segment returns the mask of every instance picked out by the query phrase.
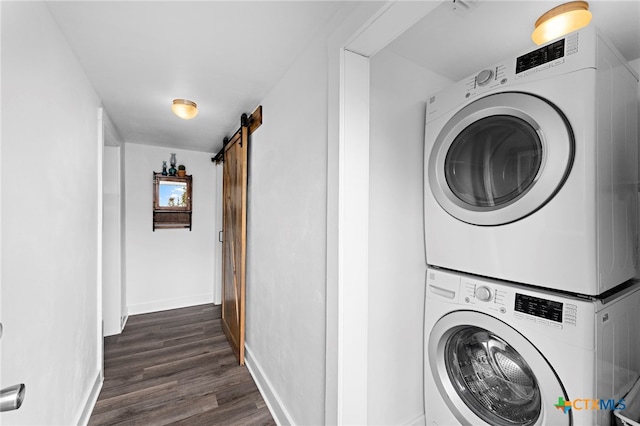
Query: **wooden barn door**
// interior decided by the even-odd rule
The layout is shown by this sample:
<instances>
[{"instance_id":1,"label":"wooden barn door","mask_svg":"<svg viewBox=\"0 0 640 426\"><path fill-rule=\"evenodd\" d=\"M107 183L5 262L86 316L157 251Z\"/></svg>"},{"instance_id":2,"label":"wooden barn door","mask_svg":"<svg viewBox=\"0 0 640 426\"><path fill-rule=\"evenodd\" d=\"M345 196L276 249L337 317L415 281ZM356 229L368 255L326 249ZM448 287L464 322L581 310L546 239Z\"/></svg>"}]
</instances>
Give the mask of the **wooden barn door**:
<instances>
[{"instance_id":1,"label":"wooden barn door","mask_svg":"<svg viewBox=\"0 0 640 426\"><path fill-rule=\"evenodd\" d=\"M244 365L245 319L246 279L247 225L248 146L249 137L262 123L262 106L260 106L248 117L244 113L241 118L241 127L228 142L226 137L224 146L212 160L218 163L223 162L223 219L222 228L224 237L222 243L222 327L240 365Z\"/></svg>"},{"instance_id":2,"label":"wooden barn door","mask_svg":"<svg viewBox=\"0 0 640 426\"><path fill-rule=\"evenodd\" d=\"M240 129L224 149L223 184L223 239L222 288L222 323L223 329L240 365L244 365L245 315L245 301L246 241L247 195L247 158L249 130L245 119Z\"/></svg>"}]
</instances>

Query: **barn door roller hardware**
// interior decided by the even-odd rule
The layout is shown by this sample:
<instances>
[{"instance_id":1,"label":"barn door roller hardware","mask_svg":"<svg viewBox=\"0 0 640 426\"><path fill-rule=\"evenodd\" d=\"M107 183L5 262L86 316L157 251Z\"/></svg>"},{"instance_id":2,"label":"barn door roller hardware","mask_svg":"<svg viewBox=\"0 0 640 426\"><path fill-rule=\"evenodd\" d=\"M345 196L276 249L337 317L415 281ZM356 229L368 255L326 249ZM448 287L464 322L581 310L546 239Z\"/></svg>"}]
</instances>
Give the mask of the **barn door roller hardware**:
<instances>
[{"instance_id":1,"label":"barn door roller hardware","mask_svg":"<svg viewBox=\"0 0 640 426\"><path fill-rule=\"evenodd\" d=\"M241 118L241 128L236 131L234 135L239 132L240 132L242 127L248 127L249 135L251 135L262 123L262 106L258 106L254 112L249 116L242 114ZM223 141L223 146L215 156L211 160L217 164L224 161L224 153L225 147L233 137L229 138L225 137Z\"/></svg>"}]
</instances>

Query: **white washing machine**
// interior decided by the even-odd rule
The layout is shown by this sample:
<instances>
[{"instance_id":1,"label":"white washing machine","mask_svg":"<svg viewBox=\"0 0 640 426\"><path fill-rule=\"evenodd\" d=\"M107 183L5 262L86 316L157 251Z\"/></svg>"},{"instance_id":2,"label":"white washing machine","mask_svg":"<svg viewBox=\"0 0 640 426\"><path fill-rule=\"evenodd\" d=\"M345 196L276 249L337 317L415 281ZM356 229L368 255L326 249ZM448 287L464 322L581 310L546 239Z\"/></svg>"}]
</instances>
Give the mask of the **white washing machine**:
<instances>
[{"instance_id":1,"label":"white washing machine","mask_svg":"<svg viewBox=\"0 0 640 426\"><path fill-rule=\"evenodd\" d=\"M598 295L635 276L638 253L637 243L638 121L638 76L594 27L588 27L535 50L494 65L430 97L427 103L425 138L425 227L428 264L489 277L588 295Z\"/></svg>"},{"instance_id":2,"label":"white washing machine","mask_svg":"<svg viewBox=\"0 0 640 426\"><path fill-rule=\"evenodd\" d=\"M616 405L634 384L640 370L640 334L637 327L640 322L640 283L635 283L608 299L600 300L583 297L569 296L529 286L513 286L498 281L431 268L427 272L425 331L425 413L428 426L479 425L505 426L554 425L609 425Z\"/></svg>"}]
</instances>

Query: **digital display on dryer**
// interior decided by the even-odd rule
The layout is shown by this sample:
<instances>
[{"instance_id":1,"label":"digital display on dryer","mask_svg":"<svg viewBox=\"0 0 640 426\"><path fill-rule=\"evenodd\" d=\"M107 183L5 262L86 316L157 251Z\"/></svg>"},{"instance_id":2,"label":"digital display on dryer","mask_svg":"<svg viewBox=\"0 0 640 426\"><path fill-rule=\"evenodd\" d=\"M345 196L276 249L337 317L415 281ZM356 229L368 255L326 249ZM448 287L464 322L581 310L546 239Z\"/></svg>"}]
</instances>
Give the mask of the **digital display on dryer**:
<instances>
[{"instance_id":1,"label":"digital display on dryer","mask_svg":"<svg viewBox=\"0 0 640 426\"><path fill-rule=\"evenodd\" d=\"M515 302L515 311L534 316L557 322L562 323L563 309L563 303L516 293Z\"/></svg>"},{"instance_id":2,"label":"digital display on dryer","mask_svg":"<svg viewBox=\"0 0 640 426\"><path fill-rule=\"evenodd\" d=\"M517 58L516 63L516 74L520 73L560 58L564 57L565 51L565 39L562 39L531 52L528 53Z\"/></svg>"}]
</instances>

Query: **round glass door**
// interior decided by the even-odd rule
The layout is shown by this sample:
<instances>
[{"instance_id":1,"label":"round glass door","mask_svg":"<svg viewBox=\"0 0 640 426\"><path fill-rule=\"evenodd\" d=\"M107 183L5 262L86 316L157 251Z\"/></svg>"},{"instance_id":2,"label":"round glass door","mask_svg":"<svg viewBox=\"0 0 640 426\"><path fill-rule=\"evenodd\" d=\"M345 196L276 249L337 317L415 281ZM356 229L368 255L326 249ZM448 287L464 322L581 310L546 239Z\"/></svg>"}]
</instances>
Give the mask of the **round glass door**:
<instances>
[{"instance_id":1,"label":"round glass door","mask_svg":"<svg viewBox=\"0 0 640 426\"><path fill-rule=\"evenodd\" d=\"M441 317L428 332L426 360L441 399L460 424L476 426L484 424L495 426L540 426L550 424L561 426L572 424L573 418L571 411L565 413L554 406L560 397L568 398L565 390L552 367L534 345L514 328L490 315L472 311L455 311Z\"/></svg>"},{"instance_id":2,"label":"round glass door","mask_svg":"<svg viewBox=\"0 0 640 426\"><path fill-rule=\"evenodd\" d=\"M535 129L527 122L519 118L506 115L483 118L473 123L463 130L453 141L445 159L445 176L447 184L456 197L463 202L475 207L495 207L507 205L515 201L530 188L539 172L543 158L542 143Z\"/></svg>"},{"instance_id":3,"label":"round glass door","mask_svg":"<svg viewBox=\"0 0 640 426\"><path fill-rule=\"evenodd\" d=\"M475 225L500 225L518 220L536 211L554 196L564 183L573 161L574 143L573 134L564 115L551 104L540 98L526 93L499 93L476 100L462 109L449 120L435 140L427 163L429 185L434 196L442 208L458 219Z\"/></svg>"},{"instance_id":4,"label":"round glass door","mask_svg":"<svg viewBox=\"0 0 640 426\"><path fill-rule=\"evenodd\" d=\"M468 327L460 330L450 336L445 348L445 363L450 380L454 383L454 388L465 403L477 415L489 424L504 426L520 425L525 426L536 424L541 412L541 396L537 380L527 363L508 343L489 331L476 327Z\"/></svg>"}]
</instances>

